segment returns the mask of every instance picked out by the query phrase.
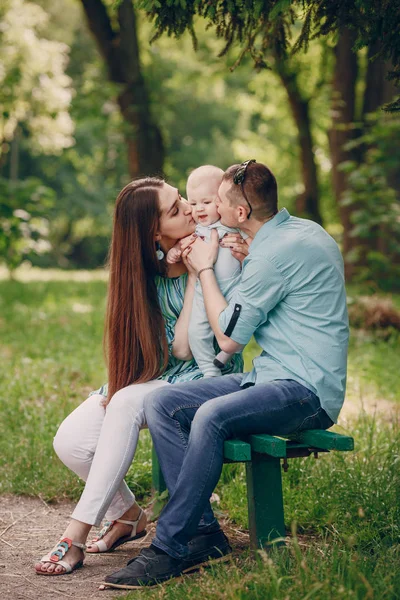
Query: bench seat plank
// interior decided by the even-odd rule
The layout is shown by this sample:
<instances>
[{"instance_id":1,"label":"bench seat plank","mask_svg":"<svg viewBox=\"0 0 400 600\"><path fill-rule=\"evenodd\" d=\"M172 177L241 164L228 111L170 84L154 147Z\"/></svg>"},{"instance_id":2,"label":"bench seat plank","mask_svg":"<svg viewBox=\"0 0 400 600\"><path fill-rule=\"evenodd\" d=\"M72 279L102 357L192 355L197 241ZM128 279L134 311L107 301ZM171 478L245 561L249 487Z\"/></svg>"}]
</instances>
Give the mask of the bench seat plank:
<instances>
[{"instance_id":1,"label":"bench seat plank","mask_svg":"<svg viewBox=\"0 0 400 600\"><path fill-rule=\"evenodd\" d=\"M249 440L252 450L259 453L266 454L273 457L278 458L286 458L286 440L266 434L254 434L249 436Z\"/></svg>"},{"instance_id":2,"label":"bench seat plank","mask_svg":"<svg viewBox=\"0 0 400 600\"><path fill-rule=\"evenodd\" d=\"M224 442L224 458L234 462L246 462L251 460L251 448L250 444L242 440L232 439Z\"/></svg>"},{"instance_id":3,"label":"bench seat plank","mask_svg":"<svg viewBox=\"0 0 400 600\"><path fill-rule=\"evenodd\" d=\"M309 446L315 448L319 448L325 450L350 451L354 450L354 440L352 437L339 434L335 432L320 430L305 430L297 434L288 436L289 439Z\"/></svg>"}]
</instances>

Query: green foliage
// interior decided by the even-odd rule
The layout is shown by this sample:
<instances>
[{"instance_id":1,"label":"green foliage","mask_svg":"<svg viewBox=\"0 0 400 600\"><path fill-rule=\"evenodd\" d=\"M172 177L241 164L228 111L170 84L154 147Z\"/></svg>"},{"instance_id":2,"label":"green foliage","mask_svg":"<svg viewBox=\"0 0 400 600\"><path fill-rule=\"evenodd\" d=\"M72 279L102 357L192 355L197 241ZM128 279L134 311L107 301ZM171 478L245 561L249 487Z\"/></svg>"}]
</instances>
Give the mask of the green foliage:
<instances>
[{"instance_id":1,"label":"green foliage","mask_svg":"<svg viewBox=\"0 0 400 600\"><path fill-rule=\"evenodd\" d=\"M194 53L189 33L177 41L164 37L149 47L151 24L139 13L140 50L147 86L150 91L153 111L159 118L166 150L165 175L184 192L187 177L190 171L201 164L217 164L223 168L251 157L268 164L277 176L280 186L280 203L295 213L295 199L302 191L296 127L287 102L286 93L273 72L264 70L255 77L249 59L243 58L243 66L231 74L228 68L236 59L232 50L222 61L215 56L223 49L223 42L217 40L199 23L196 29L198 51ZM28 257L36 265L70 268L91 268L103 265L111 227L112 205L119 190L128 180L127 157L122 119L114 99L118 92L117 87L107 83L105 68L74 0L62 0L57 9L49 0L37 0L48 16L41 33L48 41L68 42L70 59L65 73L73 83L73 96L69 112L74 125L74 144L58 155L33 152L30 129L24 126L20 128L18 179L34 177L55 192L55 202L47 217L51 222L49 237L52 249L45 255ZM326 109L328 88L318 82L322 50L318 44L313 44L306 59L299 55L294 66L303 92L313 98L314 138L319 160L324 166L327 162L326 129L329 119ZM320 179L324 196L321 209L328 222L337 219L329 188L329 174L325 165ZM8 177L12 169L9 144L0 161L0 176Z\"/></svg>"},{"instance_id":2,"label":"green foliage","mask_svg":"<svg viewBox=\"0 0 400 600\"><path fill-rule=\"evenodd\" d=\"M9 148L1 143L12 140L18 124L24 124L30 133L30 143L34 152L45 153L54 153L72 145L73 124L68 111L72 96L71 80L65 73L68 47L64 43L48 40L41 33L48 20L48 15L39 5L23 0L6 0L1 3L0 12L0 53L3 61L0 70L0 154Z\"/></svg>"},{"instance_id":3,"label":"green foliage","mask_svg":"<svg viewBox=\"0 0 400 600\"><path fill-rule=\"evenodd\" d=\"M397 157L398 141L400 134L400 118L386 115L371 115L370 125L365 134L352 143L348 147L365 150L363 162L359 163L350 161L343 163L341 167L348 175L348 189L343 198L343 204L352 207L352 220L353 226L351 234L357 241L354 250L347 260L358 264L357 275L359 281L373 281L380 288L386 291L400 289L400 199L398 193L391 185L397 176L398 170Z\"/></svg>"},{"instance_id":4,"label":"green foliage","mask_svg":"<svg viewBox=\"0 0 400 600\"><path fill-rule=\"evenodd\" d=\"M254 57L243 55L242 65L231 72L229 66L235 63L237 48L233 47L223 59L216 58L226 49L226 40L209 34L206 27L207 20L196 17L197 53L193 50L189 31L177 41L164 36L150 47L151 25L143 12L137 12L141 58L154 113L162 129L166 151L165 172L167 178L184 192L188 172L201 164L213 163L223 167L252 157L269 165L279 181L280 203L296 215L295 200L302 192L298 131L293 119L285 90L273 70L263 70L255 76L251 67ZM80 12L80 5L73 0L62 0L56 5L49 0L35 0L35 6L43 17L40 28L31 26L36 39L57 44L65 59L69 56L68 66L63 66L70 98L69 115L74 127L74 145L47 153L37 145L35 136L28 123L19 126L20 140L3 143L0 161L0 176L23 181L33 177L54 192L54 204L45 216L51 223L49 234L51 249L47 254L27 256L35 265L91 268L104 264L111 227L112 205L119 190L128 180L127 158L123 123L115 100L119 88L107 83L105 68ZM326 132L330 125L330 115L326 108L330 101L329 82L333 60L329 41L322 43L313 41L309 46L307 55L300 53L290 59L290 67L296 73L301 97L310 102L315 158L318 166L322 216L330 232L334 230L338 217L331 186L329 153ZM265 1L255 2L208 3L209 18L218 18L218 11L230 7L232 18L260 20L265 17ZM269 2L275 26L296 3ZM185 14L203 3L170 3L168 14L172 20L175 8ZM11 38L6 47L17 56L21 41ZM262 48L257 36L255 48L272 59L272 47ZM7 89L19 94L17 82L0 90L0 100ZM298 20L293 27L293 41L298 38L302 25ZM20 23L29 31L29 9ZM11 147L13 143L19 157L13 164ZM383 257L373 253L369 256L376 262ZM249 31L243 27L243 44ZM17 177L12 177L13 168L17 170ZM160 10L166 8L166 3L160 3ZM246 7L253 7L250 15Z\"/></svg>"},{"instance_id":5,"label":"green foliage","mask_svg":"<svg viewBox=\"0 0 400 600\"><path fill-rule=\"evenodd\" d=\"M17 268L28 254L41 254L48 251L50 245L48 241L49 223L46 217L50 208L54 205L54 192L35 178L30 178L15 183L0 177L0 262L6 265L10 272Z\"/></svg>"},{"instance_id":6,"label":"green foliage","mask_svg":"<svg viewBox=\"0 0 400 600\"><path fill-rule=\"evenodd\" d=\"M35 264L50 266L93 268L103 265L107 251L111 226L111 206L120 188L128 181L126 150L123 133L122 120L113 98L116 94L116 88L107 83L105 69L76 4L73 0L62 0L61 7L45 0L41 0L42 7L35 7L47 16L41 30L45 39L51 44L61 44L66 55L68 49L63 41L68 41L69 60L65 76L73 85L73 96L69 109L69 115L74 125L74 144L63 150L61 154L33 151L31 130L26 126L21 127L18 143L18 164L17 175L20 182L33 177L40 181L41 185L51 189L54 196L54 203L45 216L50 220L49 239L51 247L47 253L39 256L31 254L27 257ZM3 144L6 151L0 159L0 174L7 178L12 170L10 144Z\"/></svg>"},{"instance_id":7,"label":"green foliage","mask_svg":"<svg viewBox=\"0 0 400 600\"><path fill-rule=\"evenodd\" d=\"M162 114L161 124L166 148L165 176L184 190L189 171L201 164L216 164L222 168L251 157L269 165L279 181L280 204L296 214L295 199L303 191L300 172L299 147L296 128L287 100L287 94L276 74L268 69L255 75L249 60L244 59L243 64L230 74L228 67L234 62L233 50L223 60L216 57L222 46L221 42L212 38L200 22L197 27L198 51L193 51L189 34L176 41L164 36L147 48L150 27L146 22L140 23L142 54L148 88L152 91L153 106L156 114ZM292 66L298 75L299 85L304 96L312 98L313 131L317 161L321 166L321 187L323 192L322 213L328 222L337 221L337 212L331 196L328 151L326 132L330 120L325 107L329 101L329 89L319 81L323 50L320 44L314 42L307 57L297 56ZM324 78L329 72L329 67L324 63Z\"/></svg>"},{"instance_id":8,"label":"green foliage","mask_svg":"<svg viewBox=\"0 0 400 600\"><path fill-rule=\"evenodd\" d=\"M257 67L269 66L264 61L266 50L273 48L279 55L285 55L290 45L296 19L302 18L302 28L292 48L293 53L301 50L307 50L311 40L318 37L336 34L342 27L347 27L357 32L356 48L361 48L379 40L381 44L379 55L392 62L393 66L391 77L398 81L400 77L400 38L398 34L398 1L374 0L350 2L342 2L339 10L337 0L326 0L322 2L314 0L219 0L213 3L206 0L193 0L189 1L171 0L165 3L157 0L138 0L138 6L144 9L155 25L154 40L164 33L180 37L186 29L191 32L195 43L194 18L198 15L205 18L209 24L214 27L217 37L226 41L222 54L235 44L239 44L243 49L242 55L249 51ZM398 110L398 101L388 107L392 110Z\"/></svg>"}]
</instances>

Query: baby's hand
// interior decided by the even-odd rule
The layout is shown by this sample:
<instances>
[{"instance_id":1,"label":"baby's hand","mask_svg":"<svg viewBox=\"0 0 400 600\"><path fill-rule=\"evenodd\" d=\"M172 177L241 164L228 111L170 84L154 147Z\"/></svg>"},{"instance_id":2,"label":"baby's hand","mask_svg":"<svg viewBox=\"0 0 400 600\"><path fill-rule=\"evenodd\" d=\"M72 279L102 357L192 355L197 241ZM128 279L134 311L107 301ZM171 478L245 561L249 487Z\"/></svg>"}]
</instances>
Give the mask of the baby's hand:
<instances>
[{"instance_id":1,"label":"baby's hand","mask_svg":"<svg viewBox=\"0 0 400 600\"><path fill-rule=\"evenodd\" d=\"M175 246L169 250L166 256L167 263L169 264L173 264L177 263L181 261L182 253L182 251L177 247Z\"/></svg>"},{"instance_id":2,"label":"baby's hand","mask_svg":"<svg viewBox=\"0 0 400 600\"><path fill-rule=\"evenodd\" d=\"M197 236L194 234L189 235L191 236L187 236L178 241L173 248L168 251L166 258L168 264L174 264L182 260L182 252L190 245L195 241Z\"/></svg>"}]
</instances>

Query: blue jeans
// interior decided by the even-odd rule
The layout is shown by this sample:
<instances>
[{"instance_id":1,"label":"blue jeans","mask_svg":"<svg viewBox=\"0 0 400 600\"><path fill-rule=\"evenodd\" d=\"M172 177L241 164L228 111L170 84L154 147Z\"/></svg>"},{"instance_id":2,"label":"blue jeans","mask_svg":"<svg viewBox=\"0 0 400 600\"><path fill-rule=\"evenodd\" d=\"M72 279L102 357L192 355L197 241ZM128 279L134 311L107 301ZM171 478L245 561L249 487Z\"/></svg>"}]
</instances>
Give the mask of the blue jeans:
<instances>
[{"instance_id":1,"label":"blue jeans","mask_svg":"<svg viewBox=\"0 0 400 600\"><path fill-rule=\"evenodd\" d=\"M175 558L184 558L188 552L187 543L196 532L199 523L204 526L216 522L209 503L209 499L219 479L223 464L224 440L254 433L264 433L284 435L307 429L327 429L334 424L321 407L317 395L293 380L276 380L244 388L240 387L243 374L234 374L219 377L176 384L150 393L145 404L146 418L169 492L170 498L158 521L156 535L152 543Z\"/></svg>"}]
</instances>

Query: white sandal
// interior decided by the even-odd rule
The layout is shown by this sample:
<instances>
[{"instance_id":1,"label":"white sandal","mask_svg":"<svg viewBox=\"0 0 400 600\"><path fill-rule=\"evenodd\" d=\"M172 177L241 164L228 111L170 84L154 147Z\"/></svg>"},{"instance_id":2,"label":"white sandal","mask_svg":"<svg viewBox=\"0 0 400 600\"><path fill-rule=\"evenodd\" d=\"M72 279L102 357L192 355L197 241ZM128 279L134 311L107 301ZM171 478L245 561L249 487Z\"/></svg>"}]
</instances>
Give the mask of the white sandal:
<instances>
[{"instance_id":1,"label":"white sandal","mask_svg":"<svg viewBox=\"0 0 400 600\"><path fill-rule=\"evenodd\" d=\"M69 574L75 570L83 566L84 559L79 561L73 566L63 560L62 560L70 548L74 546L80 549L85 553L86 545L78 542L74 542L68 538L62 538L51 552L40 560L41 563L52 563L58 566L62 566L66 571L59 572L35 571L39 575L55 576Z\"/></svg>"},{"instance_id":2,"label":"white sandal","mask_svg":"<svg viewBox=\"0 0 400 600\"><path fill-rule=\"evenodd\" d=\"M144 512L141 508L137 521L131 521L120 519L113 521L107 521L100 532L98 537L92 542L91 546L95 545L98 549L98 552L90 553L91 554L110 552L114 551L118 547L127 542L142 538L147 534L146 529L137 534L137 526ZM112 529L115 523L123 523L132 526L132 530L130 534L119 538L108 548L106 543L103 539L108 532Z\"/></svg>"}]
</instances>

